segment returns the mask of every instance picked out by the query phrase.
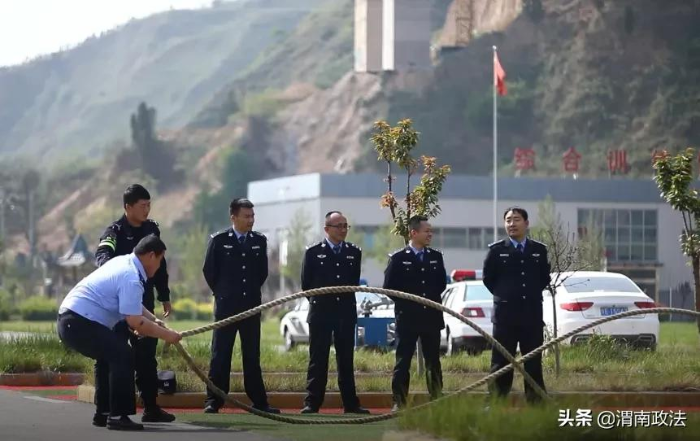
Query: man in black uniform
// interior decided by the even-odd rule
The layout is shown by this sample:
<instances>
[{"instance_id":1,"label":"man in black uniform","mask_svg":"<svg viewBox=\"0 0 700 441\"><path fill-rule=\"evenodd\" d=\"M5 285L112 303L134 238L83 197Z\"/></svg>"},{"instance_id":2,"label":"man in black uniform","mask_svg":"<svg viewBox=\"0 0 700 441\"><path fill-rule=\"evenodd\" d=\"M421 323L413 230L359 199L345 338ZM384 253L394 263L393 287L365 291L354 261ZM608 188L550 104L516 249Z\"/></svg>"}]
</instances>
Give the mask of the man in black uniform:
<instances>
[{"instance_id":1,"label":"man in black uniform","mask_svg":"<svg viewBox=\"0 0 700 441\"><path fill-rule=\"evenodd\" d=\"M356 393L354 377L354 345L357 316L355 294L352 292L347 294L318 296L309 298L310 308L307 320L309 324L309 362L307 376L307 393L301 413L317 413L323 402L327 383L329 355L332 339L335 346L339 388L346 413L368 414L369 411L361 407ZM360 281L362 252L360 248L353 244L345 241L349 227L346 219L339 211L332 211L325 215L325 228L326 236L324 240L307 248L302 265L301 284L303 290L333 286L359 286Z\"/></svg>"},{"instance_id":2,"label":"man in black uniform","mask_svg":"<svg viewBox=\"0 0 700 441\"><path fill-rule=\"evenodd\" d=\"M101 266L114 257L130 254L141 239L151 234L160 237L160 231L156 222L148 218L151 206L150 194L142 185L135 184L128 187L123 194L123 203L125 214L118 220L109 225L101 237L96 253L96 266ZM130 341L135 356L136 384L144 405L143 422L171 422L175 420L175 416L162 410L157 404L158 385L156 351L157 347L157 338L132 335ZM162 259L160 267L154 276L147 281L143 297L143 306L153 315L155 306L154 287L158 292L158 299L163 305L164 317L168 317L171 311L170 295L166 260ZM110 391L107 386L96 383L95 388L96 395ZM96 373L105 367L98 361L95 365L95 378L103 378Z\"/></svg>"},{"instance_id":3,"label":"man in black uniform","mask_svg":"<svg viewBox=\"0 0 700 441\"><path fill-rule=\"evenodd\" d=\"M427 387L432 399L440 397L442 389L442 374L439 356L440 344L440 331L444 327L443 312L408 300L394 298L397 336L396 362L392 380L393 408L394 412L405 406L410 382L410 366L417 342L420 337L425 362ZM409 220L410 242L408 246L395 252L391 256L385 272L384 288L395 290L417 295L441 304L441 294L446 288L446 272L441 252L429 247L432 237L432 228L426 216L414 216Z\"/></svg>"},{"instance_id":4,"label":"man in black uniform","mask_svg":"<svg viewBox=\"0 0 700 441\"><path fill-rule=\"evenodd\" d=\"M247 199L241 198L232 200L229 209L232 227L211 235L206 254L203 270L204 277L215 298L215 319L218 321L261 305L261 288L268 276L267 241L265 236L252 230L254 223L254 205ZM228 394L230 385L231 358L236 335L240 332L245 391L255 408L272 413L279 413L279 410L269 406L263 381L260 363L260 354L261 318L260 314L213 331L209 379L220 389ZM208 388L204 413L218 413L224 402Z\"/></svg>"},{"instance_id":5,"label":"man in black uniform","mask_svg":"<svg viewBox=\"0 0 700 441\"><path fill-rule=\"evenodd\" d=\"M550 282L550 268L545 244L529 239L526 235L529 224L527 211L518 207L508 208L504 214L505 227L509 237L491 244L484 263L483 274L484 284L494 296L493 337L514 356L519 342L520 352L524 355L543 344L543 331L542 292ZM506 396L511 389L513 378L512 370L496 379L489 387L493 396ZM541 354L524 363L524 370L530 374L540 387L545 390L542 372ZM495 372L510 363L495 348L492 352L491 372ZM525 381L525 391L528 402L537 402L540 398L529 384Z\"/></svg>"}]
</instances>

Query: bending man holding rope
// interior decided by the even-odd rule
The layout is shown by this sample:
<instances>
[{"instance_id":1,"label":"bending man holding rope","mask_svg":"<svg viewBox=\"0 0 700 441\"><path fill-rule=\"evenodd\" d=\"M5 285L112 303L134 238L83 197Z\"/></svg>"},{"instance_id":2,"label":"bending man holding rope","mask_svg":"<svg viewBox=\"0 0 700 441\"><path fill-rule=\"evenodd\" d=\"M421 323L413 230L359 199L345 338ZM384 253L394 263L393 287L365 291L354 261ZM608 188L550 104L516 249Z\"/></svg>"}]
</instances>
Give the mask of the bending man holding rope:
<instances>
[{"instance_id":1,"label":"bending man holding rope","mask_svg":"<svg viewBox=\"0 0 700 441\"><path fill-rule=\"evenodd\" d=\"M133 351L128 342L130 334L128 326L144 336L159 338L174 344L181 340L180 334L169 329L143 306L142 302L146 281L159 269L166 250L165 244L155 235L149 235L140 240L132 254L114 257L82 280L70 291L61 304L57 324L58 333L63 344L96 361L101 367L95 371L96 394L95 398L96 412L93 418L93 425L114 430L143 430L143 425L132 421L128 416L135 414L134 366Z\"/></svg>"}]
</instances>

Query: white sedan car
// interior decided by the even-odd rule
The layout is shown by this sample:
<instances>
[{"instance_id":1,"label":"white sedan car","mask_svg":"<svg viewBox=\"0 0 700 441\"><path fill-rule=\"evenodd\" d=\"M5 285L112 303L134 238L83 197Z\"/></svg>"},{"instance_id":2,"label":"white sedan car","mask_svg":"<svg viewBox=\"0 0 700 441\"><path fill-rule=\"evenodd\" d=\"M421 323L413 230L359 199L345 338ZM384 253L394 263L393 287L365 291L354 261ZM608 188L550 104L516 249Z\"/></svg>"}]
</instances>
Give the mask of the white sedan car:
<instances>
[{"instance_id":1,"label":"white sedan car","mask_svg":"<svg viewBox=\"0 0 700 441\"><path fill-rule=\"evenodd\" d=\"M492 336L492 327L491 319L493 307L493 296L480 279L471 281L458 282L447 286L442 296L442 304L454 311L460 313L474 322ZM444 314L445 327L441 332L441 346L449 355L461 350L476 354L490 347L484 338L468 325L448 314Z\"/></svg>"},{"instance_id":2,"label":"white sedan car","mask_svg":"<svg viewBox=\"0 0 700 441\"><path fill-rule=\"evenodd\" d=\"M307 321L307 317L309 308L309 301L306 297L297 300L294 308L283 317L280 324L280 333L284 339L285 350L289 351L294 348L297 344L304 343L308 343L309 339L309 330Z\"/></svg>"},{"instance_id":3,"label":"white sedan car","mask_svg":"<svg viewBox=\"0 0 700 441\"><path fill-rule=\"evenodd\" d=\"M555 292L558 336L595 320L627 311L655 307L654 301L649 297L631 280L622 274L603 272L577 272L573 273L561 273L558 279L563 281ZM566 343L574 344L586 341L595 334L606 335L618 340L628 342L634 346L655 349L659 336L659 325L658 314L643 314L616 320L585 331L572 337ZM545 290L543 304L544 322L551 337L554 326L554 319L552 298L550 293ZM558 274L552 274L553 281Z\"/></svg>"},{"instance_id":4,"label":"white sedan car","mask_svg":"<svg viewBox=\"0 0 700 441\"><path fill-rule=\"evenodd\" d=\"M299 344L308 344L309 340L309 330L307 319L309 308L309 303L307 298L302 298L297 301L292 311L288 312L282 319L280 325L280 333L284 339L285 350L289 351ZM393 302L387 296L372 293L360 292L356 293L357 312L358 316L369 315L373 317L381 317L394 318L394 307ZM390 331L393 332L393 325Z\"/></svg>"}]
</instances>

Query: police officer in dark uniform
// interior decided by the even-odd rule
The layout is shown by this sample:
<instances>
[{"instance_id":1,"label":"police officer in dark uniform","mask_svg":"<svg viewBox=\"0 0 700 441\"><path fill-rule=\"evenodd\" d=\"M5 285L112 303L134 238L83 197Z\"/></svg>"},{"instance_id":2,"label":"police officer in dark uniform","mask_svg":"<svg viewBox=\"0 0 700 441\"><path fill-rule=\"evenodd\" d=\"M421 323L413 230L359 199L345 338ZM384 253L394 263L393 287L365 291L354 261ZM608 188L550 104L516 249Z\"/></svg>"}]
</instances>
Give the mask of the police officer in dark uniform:
<instances>
[{"instance_id":1,"label":"police officer in dark uniform","mask_svg":"<svg viewBox=\"0 0 700 441\"><path fill-rule=\"evenodd\" d=\"M522 208L514 207L508 209L504 214L505 227L509 237L491 244L484 263L483 274L484 284L494 296L493 337L511 353L515 356L516 346L520 344L520 352L524 355L543 344L543 331L542 292L550 282L550 270L546 245L527 238L528 212ZM511 389L513 378L512 370L496 379L490 386L491 394L497 396L506 396ZM541 354L524 363L525 372L529 373L541 388L545 389L542 371ZM510 363L495 348L492 352L491 372L495 372ZM540 398L529 384L525 381L525 391L528 402L537 402Z\"/></svg>"},{"instance_id":2,"label":"police officer in dark uniform","mask_svg":"<svg viewBox=\"0 0 700 441\"><path fill-rule=\"evenodd\" d=\"M307 393L301 413L317 413L323 402L327 383L329 355L332 340L335 346L339 388L345 413L369 414L369 411L361 407L356 393L354 377L354 345L357 316L355 294L351 292L343 295L323 295L309 298L310 307L307 319L309 326L309 362L307 376ZM339 211L332 211L325 215L325 239L307 248L302 265L301 284L303 290L333 286L359 286L360 281L362 252L360 248L353 244L345 241L349 227L346 219Z\"/></svg>"},{"instance_id":3,"label":"police officer in dark uniform","mask_svg":"<svg viewBox=\"0 0 700 441\"><path fill-rule=\"evenodd\" d=\"M265 236L252 230L254 223L254 205L247 199L241 198L232 200L229 210L232 227L211 235L206 254L203 270L204 277L215 298L215 319L218 321L261 305L261 288L268 276L267 241ZM277 414L279 410L269 406L261 372L260 357L261 318L259 314L225 327L213 331L209 378L218 388L228 394L230 386L231 357L236 336L240 332L245 391L256 409ZM224 402L208 388L204 413L218 413Z\"/></svg>"},{"instance_id":4,"label":"police officer in dark uniform","mask_svg":"<svg viewBox=\"0 0 700 441\"><path fill-rule=\"evenodd\" d=\"M141 239L151 234L160 237L160 231L156 222L148 218L151 205L149 192L141 185L135 184L128 187L123 194L123 202L125 213L121 218L109 225L101 237L96 253L96 266L101 266L114 257L130 254ZM162 410L157 404L158 384L156 352L157 338L130 335L130 341L135 357L136 382L144 407L143 422L171 422L175 420L175 416ZM158 293L158 299L163 305L164 317L168 317L171 311L170 293L166 260L162 259L160 267L154 276L147 280L143 297L143 305L150 313L155 312L154 286ZM107 385L96 383L94 392L98 395L109 391ZM104 378L104 376L97 376L97 372L104 367L99 360L95 365L95 378ZM108 397L104 398L103 402L108 402Z\"/></svg>"},{"instance_id":5,"label":"police officer in dark uniform","mask_svg":"<svg viewBox=\"0 0 700 441\"><path fill-rule=\"evenodd\" d=\"M440 332L444 327L443 312L405 299L394 298L397 336L396 362L392 380L393 412L405 406L410 382L410 366L417 342L420 337L425 362L427 387L432 399L439 397L442 391L442 373L439 355L440 345ZM384 288L395 290L417 295L441 304L441 293L446 289L446 273L442 253L429 247L432 237L432 228L426 216L414 216L409 220L410 242L408 246L391 254L385 273Z\"/></svg>"}]
</instances>

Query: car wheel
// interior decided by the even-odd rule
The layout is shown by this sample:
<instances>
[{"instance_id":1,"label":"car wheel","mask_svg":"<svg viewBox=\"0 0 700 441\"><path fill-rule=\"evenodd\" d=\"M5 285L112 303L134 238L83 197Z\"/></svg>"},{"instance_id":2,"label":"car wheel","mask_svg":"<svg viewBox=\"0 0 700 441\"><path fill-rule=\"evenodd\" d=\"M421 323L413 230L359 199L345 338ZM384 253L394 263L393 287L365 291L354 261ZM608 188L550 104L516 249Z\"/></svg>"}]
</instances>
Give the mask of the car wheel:
<instances>
[{"instance_id":1,"label":"car wheel","mask_svg":"<svg viewBox=\"0 0 700 441\"><path fill-rule=\"evenodd\" d=\"M484 350L482 347L473 346L466 349L467 354L471 356L477 356L481 354Z\"/></svg>"},{"instance_id":2,"label":"car wheel","mask_svg":"<svg viewBox=\"0 0 700 441\"><path fill-rule=\"evenodd\" d=\"M290 351L296 346L296 342L294 341L290 332L286 327L284 330L284 346L286 351Z\"/></svg>"}]
</instances>

